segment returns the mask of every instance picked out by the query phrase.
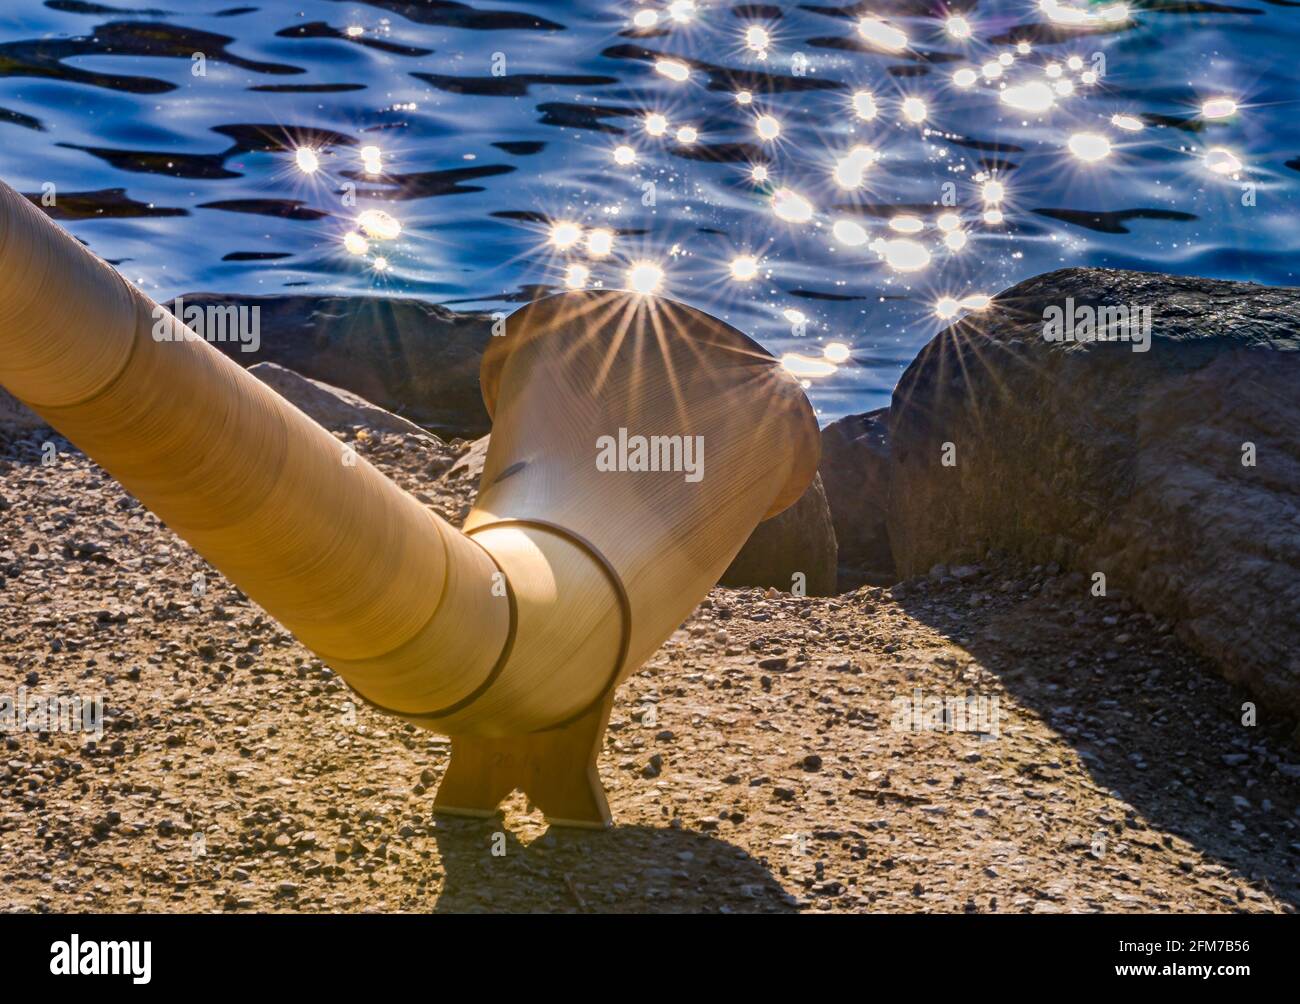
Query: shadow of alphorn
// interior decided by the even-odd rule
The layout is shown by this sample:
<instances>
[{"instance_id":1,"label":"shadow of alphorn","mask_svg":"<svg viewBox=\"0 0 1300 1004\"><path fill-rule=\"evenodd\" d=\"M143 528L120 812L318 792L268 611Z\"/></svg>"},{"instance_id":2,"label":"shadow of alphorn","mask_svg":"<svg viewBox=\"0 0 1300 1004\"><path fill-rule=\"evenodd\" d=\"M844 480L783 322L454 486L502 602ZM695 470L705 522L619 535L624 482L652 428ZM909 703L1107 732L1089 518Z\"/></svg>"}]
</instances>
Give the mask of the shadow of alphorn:
<instances>
[{"instance_id":1,"label":"shadow of alphorn","mask_svg":"<svg viewBox=\"0 0 1300 1004\"><path fill-rule=\"evenodd\" d=\"M0 382L71 440L333 669L367 704L452 737L452 756L434 805L439 811L488 816L517 787L556 824L608 826L610 816L595 766L615 687L676 629L717 580L758 522L795 502L813 476L820 451L816 421L800 386L748 337L701 312L668 300L617 291L574 292L546 298L519 309L484 353L480 384L495 425L476 504L459 533L289 403L187 329L7 186L0 185Z\"/></svg>"}]
</instances>

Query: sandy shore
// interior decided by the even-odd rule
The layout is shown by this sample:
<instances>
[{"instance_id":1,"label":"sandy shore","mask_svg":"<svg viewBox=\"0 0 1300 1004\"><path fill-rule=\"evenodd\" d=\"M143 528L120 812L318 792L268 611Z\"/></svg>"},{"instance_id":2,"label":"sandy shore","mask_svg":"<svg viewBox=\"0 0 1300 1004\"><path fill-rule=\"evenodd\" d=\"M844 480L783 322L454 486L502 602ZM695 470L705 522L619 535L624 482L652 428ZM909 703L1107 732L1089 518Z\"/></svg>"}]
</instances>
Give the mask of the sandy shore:
<instances>
[{"instance_id":1,"label":"sandy shore","mask_svg":"<svg viewBox=\"0 0 1300 1004\"><path fill-rule=\"evenodd\" d=\"M104 697L104 735L6 733L0 767L0 908L19 911L972 911L1293 911L1300 897L1300 752L1281 728L1241 725L1244 695L1219 678L1159 622L1115 596L1094 600L1078 578L997 559L885 589L869 587L829 600L717 588L650 663L620 688L600 766L617 826L607 833L549 830L517 794L497 821L435 821L429 807L447 757L448 741L355 705L341 681L62 438L54 465L41 466L41 432L0 447L0 628L4 691ZM425 439L363 433L357 449L441 514L457 519L474 488L435 483L456 450ZM898 729L898 703L919 696L983 699L983 732Z\"/></svg>"}]
</instances>

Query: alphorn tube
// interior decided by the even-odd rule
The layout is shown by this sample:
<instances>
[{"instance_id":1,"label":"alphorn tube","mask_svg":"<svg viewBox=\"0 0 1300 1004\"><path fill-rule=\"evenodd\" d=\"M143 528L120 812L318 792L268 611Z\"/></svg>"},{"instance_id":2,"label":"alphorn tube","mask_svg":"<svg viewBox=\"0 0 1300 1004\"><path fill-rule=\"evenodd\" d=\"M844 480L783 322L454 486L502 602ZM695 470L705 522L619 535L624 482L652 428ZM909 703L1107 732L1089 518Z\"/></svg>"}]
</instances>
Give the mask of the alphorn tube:
<instances>
[{"instance_id":1,"label":"alphorn tube","mask_svg":"<svg viewBox=\"0 0 1300 1004\"><path fill-rule=\"evenodd\" d=\"M399 710L451 706L471 693L493 668L508 635L509 611L502 603L475 603L476 583L484 594L496 567L487 552L429 512L308 417L167 314L173 340L154 339L162 309L6 185L0 190L0 382L115 477L123 486L370 700ZM436 650L439 664L412 666L410 653Z\"/></svg>"},{"instance_id":2,"label":"alphorn tube","mask_svg":"<svg viewBox=\"0 0 1300 1004\"><path fill-rule=\"evenodd\" d=\"M610 819L594 766L614 687L669 637L721 575L758 521L790 505L811 481L818 459L818 425L799 385L745 335L696 310L664 299L614 291L575 292L545 298L518 310L485 351L480 382L494 425L478 498L462 533L435 516L317 424L188 329L8 187L0 183L0 383L65 435L339 674L364 701L453 738L453 755L436 807L483 815L514 787L523 787L554 821L600 826Z\"/></svg>"}]
</instances>

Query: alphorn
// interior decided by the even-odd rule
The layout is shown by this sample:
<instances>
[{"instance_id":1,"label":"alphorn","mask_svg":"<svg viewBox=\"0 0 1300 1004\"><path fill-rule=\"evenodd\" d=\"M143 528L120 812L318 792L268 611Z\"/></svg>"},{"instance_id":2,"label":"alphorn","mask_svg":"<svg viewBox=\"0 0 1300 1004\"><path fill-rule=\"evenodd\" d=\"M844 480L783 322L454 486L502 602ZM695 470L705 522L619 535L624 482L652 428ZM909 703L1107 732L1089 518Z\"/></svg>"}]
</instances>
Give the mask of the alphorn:
<instances>
[{"instance_id":1,"label":"alphorn","mask_svg":"<svg viewBox=\"0 0 1300 1004\"><path fill-rule=\"evenodd\" d=\"M0 383L106 470L210 563L331 667L362 700L384 712L451 737L451 757L434 802L435 811L490 816L508 793L520 788L554 825L608 826L611 814L595 767L616 687L668 638L713 586L758 522L795 502L813 477L819 457L818 425L800 385L746 335L697 310L663 298L620 291L571 292L540 299L514 312L484 352L480 386L494 425L476 502L461 532L432 513L328 432L176 320L9 187L0 183ZM160 316L184 337L157 338Z\"/></svg>"}]
</instances>

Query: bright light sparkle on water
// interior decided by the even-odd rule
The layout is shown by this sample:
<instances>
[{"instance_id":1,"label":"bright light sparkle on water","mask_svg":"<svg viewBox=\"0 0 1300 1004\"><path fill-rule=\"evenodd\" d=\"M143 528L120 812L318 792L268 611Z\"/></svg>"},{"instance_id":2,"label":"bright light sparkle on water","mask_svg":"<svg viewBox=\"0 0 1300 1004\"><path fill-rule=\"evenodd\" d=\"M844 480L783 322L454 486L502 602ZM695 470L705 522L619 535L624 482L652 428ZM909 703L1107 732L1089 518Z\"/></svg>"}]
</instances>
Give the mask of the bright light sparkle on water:
<instances>
[{"instance_id":1,"label":"bright light sparkle on water","mask_svg":"<svg viewBox=\"0 0 1300 1004\"><path fill-rule=\"evenodd\" d=\"M1106 158L1111 153L1111 144L1107 138L1097 133L1081 132L1071 136L1068 142L1068 147L1073 155L1086 163L1096 163Z\"/></svg>"},{"instance_id":2,"label":"bright light sparkle on water","mask_svg":"<svg viewBox=\"0 0 1300 1004\"><path fill-rule=\"evenodd\" d=\"M586 265L579 263L573 263L568 266L565 273L564 282L568 289L578 289L586 286L590 277L590 269Z\"/></svg>"},{"instance_id":3,"label":"bright light sparkle on water","mask_svg":"<svg viewBox=\"0 0 1300 1004\"><path fill-rule=\"evenodd\" d=\"M847 219L840 219L833 224L832 231L834 238L840 243L848 247L856 247L867 243L869 236L865 228L855 221Z\"/></svg>"},{"instance_id":4,"label":"bright light sparkle on water","mask_svg":"<svg viewBox=\"0 0 1300 1004\"><path fill-rule=\"evenodd\" d=\"M362 212L357 218L357 224L366 235L372 239L383 240L392 240L397 238L402 230L400 222L385 210L370 209Z\"/></svg>"},{"instance_id":5,"label":"bright light sparkle on water","mask_svg":"<svg viewBox=\"0 0 1300 1004\"><path fill-rule=\"evenodd\" d=\"M1205 155L1204 163L1207 168L1214 173L1222 175L1233 175L1239 173L1243 168L1243 163L1233 152L1223 147L1211 148Z\"/></svg>"},{"instance_id":6,"label":"bright light sparkle on water","mask_svg":"<svg viewBox=\"0 0 1300 1004\"><path fill-rule=\"evenodd\" d=\"M814 213L813 205L803 196L789 188L783 188L776 191L772 197L772 206L774 214L780 219L794 223L804 223L811 220Z\"/></svg>"},{"instance_id":7,"label":"bright light sparkle on water","mask_svg":"<svg viewBox=\"0 0 1300 1004\"><path fill-rule=\"evenodd\" d=\"M315 173L320 166L318 154L315 150L309 147L298 147L295 153L295 161L298 168L304 173L309 175Z\"/></svg>"},{"instance_id":8,"label":"bright light sparkle on water","mask_svg":"<svg viewBox=\"0 0 1300 1004\"><path fill-rule=\"evenodd\" d=\"M1055 105L1056 97L1051 87L1046 83L1039 81L1033 81L1012 86L1000 91L1000 102L1018 110L1034 113L1041 113L1051 109Z\"/></svg>"},{"instance_id":9,"label":"bright light sparkle on water","mask_svg":"<svg viewBox=\"0 0 1300 1004\"><path fill-rule=\"evenodd\" d=\"M863 17L858 22L857 28L859 33L864 40L880 48L890 52L900 52L908 46L908 38L905 32L875 17Z\"/></svg>"},{"instance_id":10,"label":"bright light sparkle on water","mask_svg":"<svg viewBox=\"0 0 1300 1004\"><path fill-rule=\"evenodd\" d=\"M627 272L627 283L631 290L644 294L650 294L655 292L660 288L664 276L662 268L653 262L645 261L633 262Z\"/></svg>"},{"instance_id":11,"label":"bright light sparkle on water","mask_svg":"<svg viewBox=\"0 0 1300 1004\"><path fill-rule=\"evenodd\" d=\"M604 257L611 253L614 242L614 232L606 228L595 228L588 232L586 243L587 251L590 256L597 258Z\"/></svg>"},{"instance_id":12,"label":"bright light sparkle on water","mask_svg":"<svg viewBox=\"0 0 1300 1004\"><path fill-rule=\"evenodd\" d=\"M889 267L901 272L912 272L926 267L931 261L930 253L922 244L909 238L897 238L882 242L881 253Z\"/></svg>"},{"instance_id":13,"label":"bright light sparkle on water","mask_svg":"<svg viewBox=\"0 0 1300 1004\"><path fill-rule=\"evenodd\" d=\"M551 225L549 235L549 243L559 249L567 249L578 243L582 236L582 228L578 224L568 221L554 221Z\"/></svg>"},{"instance_id":14,"label":"bright light sparkle on water","mask_svg":"<svg viewBox=\"0 0 1300 1004\"><path fill-rule=\"evenodd\" d=\"M793 376L802 378L821 377L828 376L836 372L837 367L832 363L824 359L817 359L805 356L798 353L790 352L783 354L781 361L783 368Z\"/></svg>"},{"instance_id":15,"label":"bright light sparkle on water","mask_svg":"<svg viewBox=\"0 0 1300 1004\"><path fill-rule=\"evenodd\" d=\"M674 0L668 6L668 12L670 17L675 21L681 23L686 23L693 19L696 12L694 0Z\"/></svg>"},{"instance_id":16,"label":"bright light sparkle on water","mask_svg":"<svg viewBox=\"0 0 1300 1004\"><path fill-rule=\"evenodd\" d=\"M757 277L759 265L758 260L752 255L739 255L732 260L729 267L731 277L738 281L747 282Z\"/></svg>"},{"instance_id":17,"label":"bright light sparkle on water","mask_svg":"<svg viewBox=\"0 0 1300 1004\"><path fill-rule=\"evenodd\" d=\"M852 99L854 111L858 118L865 121L873 120L878 115L878 108L874 96L871 92L863 90L855 93Z\"/></svg>"},{"instance_id":18,"label":"bright light sparkle on water","mask_svg":"<svg viewBox=\"0 0 1300 1004\"><path fill-rule=\"evenodd\" d=\"M755 122L755 129L758 136L763 140L770 141L777 139L781 132L781 124L773 115L765 114L758 117Z\"/></svg>"},{"instance_id":19,"label":"bright light sparkle on water","mask_svg":"<svg viewBox=\"0 0 1300 1004\"><path fill-rule=\"evenodd\" d=\"M1234 100L1224 97L1207 99L1201 106L1201 116L1206 119L1219 119L1228 118L1236 114L1238 107Z\"/></svg>"},{"instance_id":20,"label":"bright light sparkle on water","mask_svg":"<svg viewBox=\"0 0 1300 1004\"><path fill-rule=\"evenodd\" d=\"M836 161L833 173L836 183L842 188L850 190L858 188L862 185L865 173L876 159L876 154L871 148L864 146L856 146Z\"/></svg>"},{"instance_id":21,"label":"bright light sparkle on water","mask_svg":"<svg viewBox=\"0 0 1300 1004\"><path fill-rule=\"evenodd\" d=\"M689 67L680 61L664 58L656 61L655 68L657 72L669 79L678 82L686 81L690 75Z\"/></svg>"}]
</instances>

